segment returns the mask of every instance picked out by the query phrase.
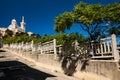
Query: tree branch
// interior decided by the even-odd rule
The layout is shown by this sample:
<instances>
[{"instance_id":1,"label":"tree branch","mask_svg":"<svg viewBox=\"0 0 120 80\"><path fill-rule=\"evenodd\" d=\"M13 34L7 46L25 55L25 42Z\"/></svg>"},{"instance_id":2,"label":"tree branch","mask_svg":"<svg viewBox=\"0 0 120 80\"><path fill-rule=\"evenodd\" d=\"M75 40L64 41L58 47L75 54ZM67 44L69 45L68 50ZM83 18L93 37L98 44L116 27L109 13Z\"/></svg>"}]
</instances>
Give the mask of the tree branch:
<instances>
[{"instance_id":1,"label":"tree branch","mask_svg":"<svg viewBox=\"0 0 120 80\"><path fill-rule=\"evenodd\" d=\"M80 26L83 30L87 31L87 29L83 27L84 26L80 24Z\"/></svg>"},{"instance_id":2,"label":"tree branch","mask_svg":"<svg viewBox=\"0 0 120 80\"><path fill-rule=\"evenodd\" d=\"M96 29L97 29L99 24L97 22L95 26L95 28L90 32L93 33L94 33Z\"/></svg>"}]
</instances>

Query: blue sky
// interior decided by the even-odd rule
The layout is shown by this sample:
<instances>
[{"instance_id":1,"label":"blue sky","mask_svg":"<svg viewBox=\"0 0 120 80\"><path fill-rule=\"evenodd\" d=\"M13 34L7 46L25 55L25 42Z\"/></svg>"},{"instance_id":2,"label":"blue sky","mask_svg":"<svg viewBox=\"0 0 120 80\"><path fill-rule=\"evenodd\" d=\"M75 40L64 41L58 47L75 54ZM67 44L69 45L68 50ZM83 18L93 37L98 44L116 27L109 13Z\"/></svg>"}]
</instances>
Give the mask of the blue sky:
<instances>
[{"instance_id":1,"label":"blue sky","mask_svg":"<svg viewBox=\"0 0 120 80\"><path fill-rule=\"evenodd\" d=\"M56 16L66 11L73 11L73 9L74 5L75 5L81 1L81 0L0 0L0 27L8 27L8 26L11 22L12 19L16 19L18 24L20 24L21 20L21 17L24 16L25 18L26 25L27 31L30 31L35 33L38 34L42 35L46 34L50 35L55 34L57 33L55 32L53 26L54 28L54 20ZM108 4L116 2L120 2L120 0L82 0L84 2L92 4L92 3L95 4L95 3ZM73 32L77 32L82 33L86 35L85 33L81 32L80 27L78 25L74 25L72 29L70 31L66 31L69 33Z\"/></svg>"}]
</instances>

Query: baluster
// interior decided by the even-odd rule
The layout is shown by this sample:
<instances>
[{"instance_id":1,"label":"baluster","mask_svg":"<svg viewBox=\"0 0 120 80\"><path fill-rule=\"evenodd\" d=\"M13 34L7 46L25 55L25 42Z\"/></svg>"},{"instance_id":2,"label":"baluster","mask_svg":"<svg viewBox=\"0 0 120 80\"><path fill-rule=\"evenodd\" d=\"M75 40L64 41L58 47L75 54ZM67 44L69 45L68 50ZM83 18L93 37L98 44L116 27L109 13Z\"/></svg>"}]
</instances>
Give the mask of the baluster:
<instances>
[{"instance_id":1,"label":"baluster","mask_svg":"<svg viewBox=\"0 0 120 80\"><path fill-rule=\"evenodd\" d=\"M103 45L104 43L104 48L103 46L104 49L105 54L107 52L106 49L106 43L104 41Z\"/></svg>"},{"instance_id":2,"label":"baluster","mask_svg":"<svg viewBox=\"0 0 120 80\"><path fill-rule=\"evenodd\" d=\"M107 43L107 49L110 54L110 45L108 41Z\"/></svg>"},{"instance_id":3,"label":"baluster","mask_svg":"<svg viewBox=\"0 0 120 80\"><path fill-rule=\"evenodd\" d=\"M98 49L97 50L99 55L100 53L100 45L98 43Z\"/></svg>"},{"instance_id":4,"label":"baluster","mask_svg":"<svg viewBox=\"0 0 120 80\"><path fill-rule=\"evenodd\" d=\"M103 43L100 44L101 48L101 54L103 57Z\"/></svg>"}]
</instances>

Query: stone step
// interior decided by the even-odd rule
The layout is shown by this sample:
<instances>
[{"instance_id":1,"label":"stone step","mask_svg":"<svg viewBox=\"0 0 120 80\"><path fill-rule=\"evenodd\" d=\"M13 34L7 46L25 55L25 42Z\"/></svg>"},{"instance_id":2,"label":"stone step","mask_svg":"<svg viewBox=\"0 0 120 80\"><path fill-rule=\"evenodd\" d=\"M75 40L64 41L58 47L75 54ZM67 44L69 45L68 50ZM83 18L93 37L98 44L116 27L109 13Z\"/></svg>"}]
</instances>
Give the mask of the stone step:
<instances>
[{"instance_id":1,"label":"stone step","mask_svg":"<svg viewBox=\"0 0 120 80\"><path fill-rule=\"evenodd\" d=\"M49 77L44 80L80 80L78 78L72 77L64 77L60 76L62 77L58 76L60 77Z\"/></svg>"},{"instance_id":2,"label":"stone step","mask_svg":"<svg viewBox=\"0 0 120 80\"><path fill-rule=\"evenodd\" d=\"M58 77L48 77L48 78L44 80L64 80L64 78Z\"/></svg>"}]
</instances>

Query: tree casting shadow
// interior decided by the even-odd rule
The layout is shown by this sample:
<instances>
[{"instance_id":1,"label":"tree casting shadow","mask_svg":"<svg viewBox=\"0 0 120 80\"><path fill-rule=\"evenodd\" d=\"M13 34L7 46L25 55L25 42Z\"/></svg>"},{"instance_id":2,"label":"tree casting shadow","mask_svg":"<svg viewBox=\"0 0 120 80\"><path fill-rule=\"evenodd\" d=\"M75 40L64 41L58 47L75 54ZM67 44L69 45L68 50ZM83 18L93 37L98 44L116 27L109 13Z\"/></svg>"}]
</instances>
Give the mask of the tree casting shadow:
<instances>
[{"instance_id":1,"label":"tree casting shadow","mask_svg":"<svg viewBox=\"0 0 120 80\"><path fill-rule=\"evenodd\" d=\"M37 69L32 68L21 62L17 61L3 61L5 62L0 62L0 74L3 74L1 75L0 76L0 80L44 80L48 77L55 77L55 76L41 71L35 70Z\"/></svg>"}]
</instances>

